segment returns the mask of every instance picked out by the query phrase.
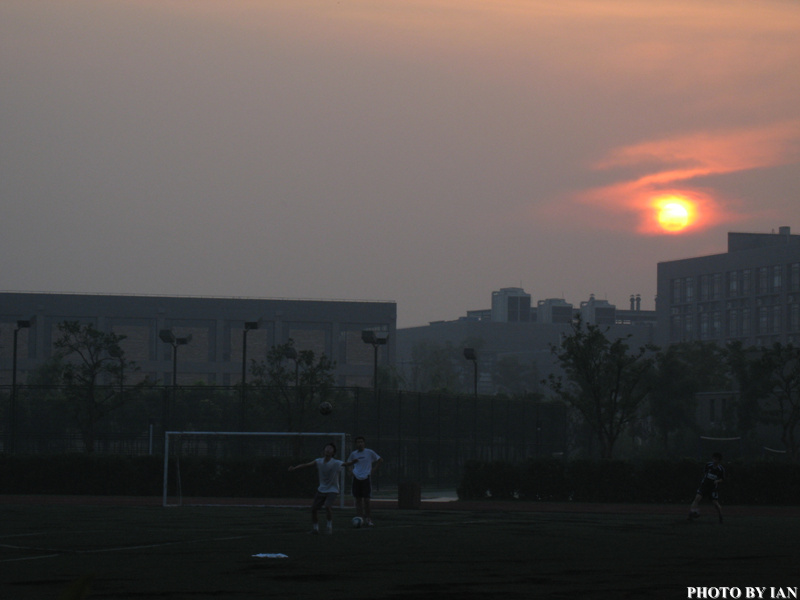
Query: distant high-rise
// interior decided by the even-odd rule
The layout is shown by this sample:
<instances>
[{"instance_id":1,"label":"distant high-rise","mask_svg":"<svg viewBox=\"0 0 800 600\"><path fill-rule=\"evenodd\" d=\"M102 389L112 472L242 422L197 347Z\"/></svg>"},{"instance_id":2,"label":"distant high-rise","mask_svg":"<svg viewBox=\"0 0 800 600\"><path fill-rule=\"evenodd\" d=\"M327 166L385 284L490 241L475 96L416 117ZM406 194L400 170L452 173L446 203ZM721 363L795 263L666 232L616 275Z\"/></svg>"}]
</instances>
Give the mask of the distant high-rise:
<instances>
[{"instance_id":1,"label":"distant high-rise","mask_svg":"<svg viewBox=\"0 0 800 600\"><path fill-rule=\"evenodd\" d=\"M503 288L492 293L491 321L495 322L531 322L531 295L527 293L521 288Z\"/></svg>"},{"instance_id":2,"label":"distant high-rise","mask_svg":"<svg viewBox=\"0 0 800 600\"><path fill-rule=\"evenodd\" d=\"M800 343L800 235L792 235L789 227L781 227L777 233L766 234L750 233L729 233L727 253L658 263L657 272L657 296L656 309L661 345L685 341L698 340L719 342L740 341L746 346L779 343Z\"/></svg>"},{"instance_id":3,"label":"distant high-rise","mask_svg":"<svg viewBox=\"0 0 800 600\"><path fill-rule=\"evenodd\" d=\"M549 299L541 300L537 303L537 322L545 324L561 323L568 324L573 322L573 304L567 303L564 299L553 298Z\"/></svg>"}]
</instances>

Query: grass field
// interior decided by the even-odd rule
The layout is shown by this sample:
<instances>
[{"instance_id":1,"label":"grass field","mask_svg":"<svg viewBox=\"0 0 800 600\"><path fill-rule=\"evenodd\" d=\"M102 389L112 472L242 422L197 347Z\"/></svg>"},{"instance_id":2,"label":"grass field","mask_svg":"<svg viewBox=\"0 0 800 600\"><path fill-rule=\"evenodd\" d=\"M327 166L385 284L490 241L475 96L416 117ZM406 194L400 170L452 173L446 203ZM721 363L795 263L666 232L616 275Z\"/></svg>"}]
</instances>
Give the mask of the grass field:
<instances>
[{"instance_id":1,"label":"grass field","mask_svg":"<svg viewBox=\"0 0 800 600\"><path fill-rule=\"evenodd\" d=\"M310 536L307 508L103 506L53 505L0 505L0 598L7 600L59 599L74 581L91 577L90 599L244 599L257 598L392 599L687 598L687 586L800 586L800 516L769 516L761 513L733 514L720 526L708 506L701 520L686 522L683 507L676 507L674 514L510 511L493 510L491 503L477 510L378 510L375 529L349 529L350 509L337 511L333 535ZM258 558L253 555L283 553L289 558Z\"/></svg>"}]
</instances>

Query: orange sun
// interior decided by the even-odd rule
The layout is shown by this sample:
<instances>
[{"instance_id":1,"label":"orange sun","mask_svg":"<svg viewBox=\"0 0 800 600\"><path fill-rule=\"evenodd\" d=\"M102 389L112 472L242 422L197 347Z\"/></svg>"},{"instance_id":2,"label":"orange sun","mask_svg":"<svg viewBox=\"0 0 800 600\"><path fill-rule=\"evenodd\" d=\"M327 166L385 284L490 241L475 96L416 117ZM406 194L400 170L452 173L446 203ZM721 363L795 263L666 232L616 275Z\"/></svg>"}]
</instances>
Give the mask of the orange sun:
<instances>
[{"instance_id":1,"label":"orange sun","mask_svg":"<svg viewBox=\"0 0 800 600\"><path fill-rule=\"evenodd\" d=\"M696 214L696 208L694 203L685 197L671 195L657 198L653 202L653 206L657 223L662 230L668 233L676 233L684 230L694 222Z\"/></svg>"}]
</instances>

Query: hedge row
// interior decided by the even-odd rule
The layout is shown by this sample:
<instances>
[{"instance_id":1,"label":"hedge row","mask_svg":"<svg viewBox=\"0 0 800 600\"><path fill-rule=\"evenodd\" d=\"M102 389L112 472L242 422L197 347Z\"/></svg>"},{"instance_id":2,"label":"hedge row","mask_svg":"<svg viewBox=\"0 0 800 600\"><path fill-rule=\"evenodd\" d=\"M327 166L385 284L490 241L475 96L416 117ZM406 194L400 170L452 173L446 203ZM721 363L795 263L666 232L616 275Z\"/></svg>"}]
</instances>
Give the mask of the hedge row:
<instances>
[{"instance_id":1,"label":"hedge row","mask_svg":"<svg viewBox=\"0 0 800 600\"><path fill-rule=\"evenodd\" d=\"M655 460L642 462L536 459L521 464L468 462L458 492L460 499L490 499L557 502L672 503L690 503L702 473L702 464L692 460ZM45 456L0 456L0 494L38 494L160 496L163 484L163 458L157 456L131 457L79 454ZM289 459L260 458L215 460L199 457L183 457L180 464L180 481L183 495L203 497L303 497L313 493L317 475L311 472L288 474ZM720 493L723 504L796 505L800 498L800 465L763 462L726 464L727 476ZM170 494L176 493L177 465L171 464Z\"/></svg>"},{"instance_id":2,"label":"hedge row","mask_svg":"<svg viewBox=\"0 0 800 600\"><path fill-rule=\"evenodd\" d=\"M690 503L702 476L703 465L693 460L654 460L641 462L540 459L520 464L471 462L466 465L458 494L461 499L492 499L534 501L556 501L627 503ZM773 505L792 505L800 503L800 465L764 462L726 464L726 480L720 488L721 502L728 504Z\"/></svg>"},{"instance_id":3,"label":"hedge row","mask_svg":"<svg viewBox=\"0 0 800 600\"><path fill-rule=\"evenodd\" d=\"M163 488L163 456L132 457L80 454L42 456L14 456L0 455L0 494L118 495L129 496L161 496ZM312 492L316 483L316 474L288 474L288 459L227 459L217 460L195 457L183 457L179 467L182 494L186 496L211 497L292 497L305 496ZM169 494L175 494L177 487L178 465L170 463Z\"/></svg>"}]
</instances>

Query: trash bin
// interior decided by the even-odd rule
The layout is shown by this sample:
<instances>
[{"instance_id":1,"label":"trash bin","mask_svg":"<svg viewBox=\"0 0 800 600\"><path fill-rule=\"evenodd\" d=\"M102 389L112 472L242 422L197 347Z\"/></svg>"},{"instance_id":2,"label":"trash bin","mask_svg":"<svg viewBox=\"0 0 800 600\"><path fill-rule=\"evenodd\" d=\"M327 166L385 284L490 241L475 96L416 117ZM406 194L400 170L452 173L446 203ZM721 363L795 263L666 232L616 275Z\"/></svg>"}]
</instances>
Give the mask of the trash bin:
<instances>
[{"instance_id":1,"label":"trash bin","mask_svg":"<svg viewBox=\"0 0 800 600\"><path fill-rule=\"evenodd\" d=\"M398 509L419 509L421 506L421 487L419 483L415 482L405 482L398 485Z\"/></svg>"}]
</instances>

